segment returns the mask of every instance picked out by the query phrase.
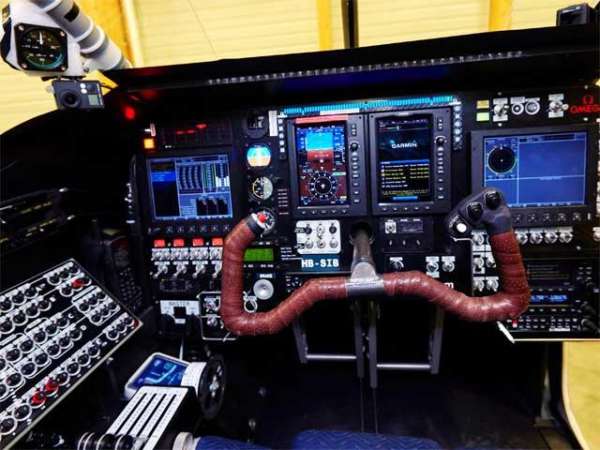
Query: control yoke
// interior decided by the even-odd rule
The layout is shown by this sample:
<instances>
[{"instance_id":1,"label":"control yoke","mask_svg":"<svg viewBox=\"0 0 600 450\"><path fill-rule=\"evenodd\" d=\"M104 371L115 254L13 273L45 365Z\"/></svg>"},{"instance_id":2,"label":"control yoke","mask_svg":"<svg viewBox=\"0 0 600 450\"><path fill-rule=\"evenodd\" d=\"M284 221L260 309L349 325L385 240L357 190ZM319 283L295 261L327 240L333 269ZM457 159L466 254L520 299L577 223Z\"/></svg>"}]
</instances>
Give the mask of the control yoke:
<instances>
[{"instance_id":1,"label":"control yoke","mask_svg":"<svg viewBox=\"0 0 600 450\"><path fill-rule=\"evenodd\" d=\"M377 274L373 262L368 234L363 230L356 231L352 239L354 251L351 277L328 277L311 279L270 311L250 314L245 311L243 305L243 258L245 249L266 230L266 217L260 214L252 214L242 221L230 232L225 241L223 255L221 302L220 312L226 328L233 333L243 335L275 334L287 326L315 303L324 300L340 300L361 296L387 295L391 297L418 296L466 320L483 322L517 318L528 307L530 292L519 248L513 231L510 213L502 194L497 189L488 188L463 200L448 215L445 222L446 232L454 239L467 239L473 228L484 226L489 236L492 252L498 267L501 290L494 295L481 297L471 297L455 290L421 272L413 271Z\"/></svg>"}]
</instances>

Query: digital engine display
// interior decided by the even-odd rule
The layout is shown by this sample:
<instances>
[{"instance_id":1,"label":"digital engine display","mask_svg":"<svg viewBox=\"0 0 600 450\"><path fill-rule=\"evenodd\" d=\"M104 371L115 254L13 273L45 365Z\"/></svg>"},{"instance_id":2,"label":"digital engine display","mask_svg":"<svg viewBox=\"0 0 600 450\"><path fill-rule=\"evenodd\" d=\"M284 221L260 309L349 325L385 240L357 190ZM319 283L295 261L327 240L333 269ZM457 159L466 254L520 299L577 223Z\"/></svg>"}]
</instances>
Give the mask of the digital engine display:
<instances>
[{"instance_id":1,"label":"digital engine display","mask_svg":"<svg viewBox=\"0 0 600 450\"><path fill-rule=\"evenodd\" d=\"M375 123L377 155L378 203L394 203L428 201L432 200L432 115L393 116L378 118Z\"/></svg>"},{"instance_id":2,"label":"digital engine display","mask_svg":"<svg viewBox=\"0 0 600 450\"><path fill-rule=\"evenodd\" d=\"M304 207L313 206L345 205L349 204L348 189L348 181L346 151L346 128L345 123L332 123L322 124L295 125L295 138L299 184L299 205Z\"/></svg>"},{"instance_id":3,"label":"digital engine display","mask_svg":"<svg viewBox=\"0 0 600 450\"><path fill-rule=\"evenodd\" d=\"M585 204L586 166L587 132L555 133L486 137L483 142L484 156L483 186L493 186L502 190L510 207L568 206Z\"/></svg>"},{"instance_id":4,"label":"digital engine display","mask_svg":"<svg viewBox=\"0 0 600 450\"><path fill-rule=\"evenodd\" d=\"M224 153L219 155L152 159L148 161L149 180L152 196L153 216L155 220L179 220L218 219L229 218L233 217L228 156Z\"/></svg>"}]
</instances>

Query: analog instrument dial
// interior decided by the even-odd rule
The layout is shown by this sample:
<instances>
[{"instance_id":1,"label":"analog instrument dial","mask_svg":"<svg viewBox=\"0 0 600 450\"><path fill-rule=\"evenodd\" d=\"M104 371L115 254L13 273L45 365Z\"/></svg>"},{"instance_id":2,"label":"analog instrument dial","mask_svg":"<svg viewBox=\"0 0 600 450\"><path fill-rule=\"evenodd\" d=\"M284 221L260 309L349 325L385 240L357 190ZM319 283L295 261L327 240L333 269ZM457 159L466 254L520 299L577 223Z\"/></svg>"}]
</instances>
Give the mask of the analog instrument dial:
<instances>
[{"instance_id":1,"label":"analog instrument dial","mask_svg":"<svg viewBox=\"0 0 600 450\"><path fill-rule=\"evenodd\" d=\"M31 28L23 33L20 37L18 45L21 66L26 69L43 70L50 71L66 69L66 47L64 44L65 34L60 30L45 28Z\"/></svg>"},{"instance_id":2,"label":"analog instrument dial","mask_svg":"<svg viewBox=\"0 0 600 450\"><path fill-rule=\"evenodd\" d=\"M273 192L273 184L271 180L267 177L258 177L252 182L251 187L251 191L253 196L259 200L263 201L267 200L272 196Z\"/></svg>"}]
</instances>

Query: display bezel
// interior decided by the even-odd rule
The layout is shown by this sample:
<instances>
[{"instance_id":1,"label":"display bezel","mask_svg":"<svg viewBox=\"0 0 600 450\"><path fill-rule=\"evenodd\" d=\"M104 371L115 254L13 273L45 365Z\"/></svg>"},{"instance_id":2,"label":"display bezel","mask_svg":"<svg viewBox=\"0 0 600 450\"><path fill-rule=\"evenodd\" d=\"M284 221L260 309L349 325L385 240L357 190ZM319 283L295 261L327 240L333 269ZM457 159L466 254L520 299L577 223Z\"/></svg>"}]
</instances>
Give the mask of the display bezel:
<instances>
[{"instance_id":1,"label":"display bezel","mask_svg":"<svg viewBox=\"0 0 600 450\"><path fill-rule=\"evenodd\" d=\"M290 177L291 199L293 216L299 218L305 218L313 216L325 217L338 216L353 216L366 214L367 208L367 199L366 192L367 188L364 128L364 122L363 115L359 114L348 115L343 114L339 115L301 117L287 120L287 146L290 165ZM347 187L348 203L341 205L313 205L305 206L300 204L299 194L300 190L296 141L296 128L312 125L330 125L333 124L342 124L345 128L345 139L346 143L345 154L347 166ZM357 145L356 151L350 151L353 144ZM357 161L352 162L352 156L356 157ZM355 182L359 186L352 186Z\"/></svg>"},{"instance_id":2,"label":"display bezel","mask_svg":"<svg viewBox=\"0 0 600 450\"><path fill-rule=\"evenodd\" d=\"M236 223L242 218L241 213L247 206L244 202L242 177L230 176L230 183L232 199L233 218L221 218L205 219L201 221L205 229L188 230L190 225L198 225L199 221L195 219L165 220L156 220L153 216L152 187L149 182L148 163L156 159L206 156L224 154L228 156L230 171L232 167L237 167L243 162L241 152L232 146L206 148L199 148L177 151L159 152L143 158L139 160L138 172L144 176L136 177L141 185L143 196L147 201L141 201L143 214L149 225L150 235L164 232L168 234L187 235L195 235L199 233L206 236L223 236L222 228L212 230L212 226Z\"/></svg>"},{"instance_id":3,"label":"display bezel","mask_svg":"<svg viewBox=\"0 0 600 450\"><path fill-rule=\"evenodd\" d=\"M431 108L423 109L381 112L369 114L370 169L371 197L373 215L407 215L427 213L441 213L449 211L451 206L450 178L451 174L451 152L452 148L451 135L451 108ZM432 200L421 200L401 202L383 202L379 200L379 156L377 138L377 120L389 117L405 117L431 115L431 141L432 145L431 152L431 175L430 182ZM439 157L436 142L437 137L444 137L443 151Z\"/></svg>"},{"instance_id":4,"label":"display bezel","mask_svg":"<svg viewBox=\"0 0 600 450\"><path fill-rule=\"evenodd\" d=\"M584 205L533 206L523 207L510 207L513 218L513 225L518 226L538 225L543 226L556 226L569 225L575 223L587 222L594 210L596 187L595 170L597 166L598 156L597 152L594 148L594 143L598 141L598 128L584 124L572 124L552 126L503 129L499 130L479 130L471 132L471 175L472 193L483 188L485 163L484 146L485 139L508 136L525 136L575 132L587 132L586 147L586 159ZM566 214L566 220L560 222L557 217L558 212ZM579 213L582 221L573 221L573 213Z\"/></svg>"}]
</instances>

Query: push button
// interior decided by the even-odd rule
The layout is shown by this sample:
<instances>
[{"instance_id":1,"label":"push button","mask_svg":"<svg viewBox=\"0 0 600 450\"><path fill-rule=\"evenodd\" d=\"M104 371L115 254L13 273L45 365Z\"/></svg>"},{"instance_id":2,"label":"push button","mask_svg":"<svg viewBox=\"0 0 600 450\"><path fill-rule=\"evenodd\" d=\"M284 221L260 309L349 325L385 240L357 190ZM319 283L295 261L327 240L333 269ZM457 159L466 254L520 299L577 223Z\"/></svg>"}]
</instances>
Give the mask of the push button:
<instances>
[{"instance_id":1,"label":"push button","mask_svg":"<svg viewBox=\"0 0 600 450\"><path fill-rule=\"evenodd\" d=\"M483 208L482 204L477 202L478 203L472 203L467 206L467 213L471 219L475 221L479 221L481 218L483 214Z\"/></svg>"}]
</instances>

